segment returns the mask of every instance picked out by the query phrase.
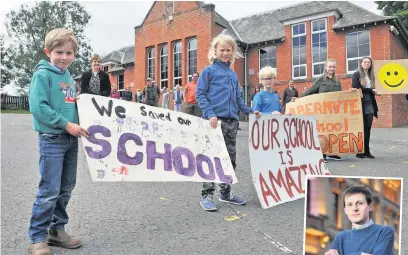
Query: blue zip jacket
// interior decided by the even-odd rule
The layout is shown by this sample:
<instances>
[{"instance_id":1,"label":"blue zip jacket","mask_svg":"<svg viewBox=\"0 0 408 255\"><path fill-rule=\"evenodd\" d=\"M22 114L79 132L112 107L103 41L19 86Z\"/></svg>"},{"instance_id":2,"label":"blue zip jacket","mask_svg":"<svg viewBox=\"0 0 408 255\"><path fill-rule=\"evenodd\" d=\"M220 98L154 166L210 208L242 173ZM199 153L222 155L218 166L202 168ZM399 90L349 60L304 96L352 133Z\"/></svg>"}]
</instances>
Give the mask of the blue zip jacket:
<instances>
[{"instance_id":1,"label":"blue zip jacket","mask_svg":"<svg viewBox=\"0 0 408 255\"><path fill-rule=\"evenodd\" d=\"M29 90L29 103L30 111L33 116L33 122L34 130L42 133L57 134L68 133L65 129L68 122L79 124L78 114L76 106L76 87L72 78L68 70L63 71L56 67L50 65L46 60L41 60L35 69Z\"/></svg>"},{"instance_id":2,"label":"blue zip jacket","mask_svg":"<svg viewBox=\"0 0 408 255\"><path fill-rule=\"evenodd\" d=\"M252 109L246 105L241 95L239 87L237 75L230 67L230 62L226 63L215 60L213 64L204 68L199 77L196 92L196 100L203 113L203 118L208 119L212 117L227 118L238 120L238 110L246 114L253 113Z\"/></svg>"}]
</instances>

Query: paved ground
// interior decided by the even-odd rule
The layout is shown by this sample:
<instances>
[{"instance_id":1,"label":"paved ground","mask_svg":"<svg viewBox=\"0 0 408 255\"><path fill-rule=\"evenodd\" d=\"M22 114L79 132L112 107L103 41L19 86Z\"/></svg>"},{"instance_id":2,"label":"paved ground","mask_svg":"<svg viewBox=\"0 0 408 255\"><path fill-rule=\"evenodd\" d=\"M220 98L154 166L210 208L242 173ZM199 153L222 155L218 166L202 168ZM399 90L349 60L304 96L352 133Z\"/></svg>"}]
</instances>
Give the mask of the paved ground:
<instances>
[{"instance_id":1,"label":"paved ground","mask_svg":"<svg viewBox=\"0 0 408 255\"><path fill-rule=\"evenodd\" d=\"M198 203L201 185L196 183L95 183L91 181L82 147L80 151L77 185L69 206L70 222L68 230L81 238L84 244L82 248L70 251L52 247L53 254L250 254L302 254L304 215L304 199L284 204L265 210L261 209L251 180L247 144L247 124L243 123L238 138L238 177L240 182L234 186L235 191L247 197L247 206L235 206L219 205L219 212L209 213L202 210ZM28 254L28 246L27 227L38 182L38 146L36 133L31 130L31 115L1 114L1 121L1 203L1 254ZM351 156L340 162L329 162L328 166L333 175L408 177L408 127L389 129L374 129L372 140L372 153L378 158L359 160ZM408 240L407 226L403 226L402 239L402 254L407 254ZM408 222L408 206L403 206L403 224ZM242 216L238 220L228 221L224 219L234 215ZM404 202L407 202L408 193L404 191ZM282 245L280 250L278 242Z\"/></svg>"}]
</instances>

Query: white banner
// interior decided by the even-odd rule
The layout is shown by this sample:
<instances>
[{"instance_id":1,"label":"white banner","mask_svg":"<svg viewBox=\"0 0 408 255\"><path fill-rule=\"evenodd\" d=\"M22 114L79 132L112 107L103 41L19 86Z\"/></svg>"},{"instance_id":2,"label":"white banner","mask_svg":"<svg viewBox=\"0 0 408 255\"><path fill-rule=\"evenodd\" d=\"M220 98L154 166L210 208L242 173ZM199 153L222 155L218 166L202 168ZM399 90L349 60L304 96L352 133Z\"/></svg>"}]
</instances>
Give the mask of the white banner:
<instances>
[{"instance_id":1,"label":"white banner","mask_svg":"<svg viewBox=\"0 0 408 255\"><path fill-rule=\"evenodd\" d=\"M80 121L80 126L88 130L90 134L89 138L82 138L83 145L89 168L93 181L192 181L197 182L236 183L237 179L226 148L220 126L215 129L210 128L209 121L179 112L121 100L87 94L82 94L77 102Z\"/></svg>"},{"instance_id":2,"label":"white banner","mask_svg":"<svg viewBox=\"0 0 408 255\"><path fill-rule=\"evenodd\" d=\"M305 174L320 175L330 175L326 165L324 163L316 128L316 120L314 116L299 116L263 114L258 120L252 114L249 119L249 150L251 169L254 185L262 208L266 209L277 205L304 197L306 182Z\"/></svg>"}]
</instances>

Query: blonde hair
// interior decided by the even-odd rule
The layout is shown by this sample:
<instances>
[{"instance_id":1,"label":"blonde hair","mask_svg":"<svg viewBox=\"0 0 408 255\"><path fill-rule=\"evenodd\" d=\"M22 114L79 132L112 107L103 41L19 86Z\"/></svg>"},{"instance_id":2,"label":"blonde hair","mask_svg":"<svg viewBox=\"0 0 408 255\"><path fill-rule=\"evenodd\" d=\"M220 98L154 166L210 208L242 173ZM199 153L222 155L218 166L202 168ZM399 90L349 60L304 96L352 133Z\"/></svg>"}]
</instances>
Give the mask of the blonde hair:
<instances>
[{"instance_id":1,"label":"blonde hair","mask_svg":"<svg viewBox=\"0 0 408 255\"><path fill-rule=\"evenodd\" d=\"M90 59L91 64L94 60L98 60L101 61L101 58L98 54L94 53L94 55L93 53Z\"/></svg>"},{"instance_id":2,"label":"blonde hair","mask_svg":"<svg viewBox=\"0 0 408 255\"><path fill-rule=\"evenodd\" d=\"M57 28L47 33L46 37L45 38L45 48L50 52L51 52L57 47L59 47L69 42L72 43L73 48L75 53L77 52L78 43L76 38L72 32L64 28Z\"/></svg>"},{"instance_id":3,"label":"blonde hair","mask_svg":"<svg viewBox=\"0 0 408 255\"><path fill-rule=\"evenodd\" d=\"M217 36L212 40L208 55L209 62L212 64L215 62L213 61L217 59L216 52L217 47L220 43L229 44L232 48L232 53L230 61L233 63L236 57L237 45L234 39L229 35L222 34Z\"/></svg>"},{"instance_id":4,"label":"blonde hair","mask_svg":"<svg viewBox=\"0 0 408 255\"><path fill-rule=\"evenodd\" d=\"M366 78L365 80L366 75L361 65L364 59L369 59L371 63L370 67L367 71L367 75L370 81L372 89L373 88L375 88L375 78L373 68L373 62L371 58L367 56L365 57L363 57L359 62L359 64L358 71L360 75L360 83L362 86L366 86L367 85Z\"/></svg>"},{"instance_id":5,"label":"blonde hair","mask_svg":"<svg viewBox=\"0 0 408 255\"><path fill-rule=\"evenodd\" d=\"M263 68L259 71L259 79L268 77L273 78L271 77L277 78L277 73L276 68L272 68L271 66L267 66Z\"/></svg>"},{"instance_id":6,"label":"blonde hair","mask_svg":"<svg viewBox=\"0 0 408 255\"><path fill-rule=\"evenodd\" d=\"M323 77L325 81L326 80L328 76L327 70L326 69L328 65L328 63L336 63L336 60L332 59L327 59L324 63ZM335 73L334 71L332 78L335 80L337 80Z\"/></svg>"}]
</instances>

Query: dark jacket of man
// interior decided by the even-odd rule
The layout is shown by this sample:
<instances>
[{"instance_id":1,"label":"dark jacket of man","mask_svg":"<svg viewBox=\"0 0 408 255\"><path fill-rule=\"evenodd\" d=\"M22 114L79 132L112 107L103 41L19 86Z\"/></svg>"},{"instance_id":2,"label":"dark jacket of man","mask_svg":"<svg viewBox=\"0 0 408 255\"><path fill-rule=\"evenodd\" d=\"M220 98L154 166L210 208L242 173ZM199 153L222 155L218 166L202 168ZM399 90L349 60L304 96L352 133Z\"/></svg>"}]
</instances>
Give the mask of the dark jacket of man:
<instances>
[{"instance_id":1,"label":"dark jacket of man","mask_svg":"<svg viewBox=\"0 0 408 255\"><path fill-rule=\"evenodd\" d=\"M284 91L282 101L283 104L282 105L283 109L285 107L287 103L291 102L291 99L294 97L299 97L299 94L295 87L292 91L290 88L286 88Z\"/></svg>"},{"instance_id":2,"label":"dark jacket of man","mask_svg":"<svg viewBox=\"0 0 408 255\"><path fill-rule=\"evenodd\" d=\"M100 84L100 93L99 95L107 97L109 97L111 92L111 85L110 80L108 74L102 71L99 71L98 76L99 74ZM81 89L80 93L82 94L86 93L90 94L94 94L93 92L89 90L89 83L91 78L93 74L92 69L88 71L83 73L81 79Z\"/></svg>"}]
</instances>

